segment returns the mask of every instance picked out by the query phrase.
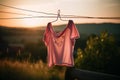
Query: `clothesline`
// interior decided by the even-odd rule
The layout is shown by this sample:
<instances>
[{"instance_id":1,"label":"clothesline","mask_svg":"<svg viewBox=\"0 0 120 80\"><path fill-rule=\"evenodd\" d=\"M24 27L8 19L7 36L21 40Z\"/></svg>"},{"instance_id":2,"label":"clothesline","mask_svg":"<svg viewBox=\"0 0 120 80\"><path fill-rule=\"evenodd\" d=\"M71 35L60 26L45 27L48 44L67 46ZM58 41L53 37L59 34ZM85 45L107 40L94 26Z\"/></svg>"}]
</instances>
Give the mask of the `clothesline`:
<instances>
[{"instance_id":1,"label":"clothesline","mask_svg":"<svg viewBox=\"0 0 120 80\"><path fill-rule=\"evenodd\" d=\"M0 6L2 6L15 9L29 12L40 13L47 15L53 15L51 16L34 16L30 14L16 13L12 12L0 11L0 13L14 14L19 15L27 15L24 17L19 17L5 18L0 18L0 19L4 20L9 19L19 19L32 18L54 18L58 17L58 14L60 18L84 18L88 19L86 18L91 19L111 19L120 20L120 17L96 17L84 16L72 15L68 15L60 14L60 10L57 14L51 13L49 13L36 11L25 9L15 7L2 4L0 4Z\"/></svg>"},{"instance_id":2,"label":"clothesline","mask_svg":"<svg viewBox=\"0 0 120 80\"><path fill-rule=\"evenodd\" d=\"M90 19L88 18L93 19L116 19L120 20L120 17L95 17L83 16L64 16L62 17L61 15L61 18L86 18ZM56 16L33 16L31 17L20 17L8 18L0 18L1 19L19 19L32 18L56 18Z\"/></svg>"},{"instance_id":3,"label":"clothesline","mask_svg":"<svg viewBox=\"0 0 120 80\"><path fill-rule=\"evenodd\" d=\"M29 12L40 13L48 15L58 15L53 13L48 13L44 12L36 11L26 9L18 8L13 6L3 5L5 4L0 4L0 6L2 6L15 9L25 11Z\"/></svg>"},{"instance_id":4,"label":"clothesline","mask_svg":"<svg viewBox=\"0 0 120 80\"><path fill-rule=\"evenodd\" d=\"M12 14L23 15L30 16L28 17L21 17L7 18L0 18L1 19L18 19L31 18L56 18L58 16L34 16L29 14L17 13L12 12L0 11L0 13L5 13ZM120 17L94 17L84 16L70 15L60 15L62 19L63 18L85 18L98 19L120 19Z\"/></svg>"},{"instance_id":5,"label":"clothesline","mask_svg":"<svg viewBox=\"0 0 120 80\"><path fill-rule=\"evenodd\" d=\"M5 11L0 11L0 13L12 14L21 15L32 16L33 16L33 15L20 13L11 12Z\"/></svg>"}]
</instances>

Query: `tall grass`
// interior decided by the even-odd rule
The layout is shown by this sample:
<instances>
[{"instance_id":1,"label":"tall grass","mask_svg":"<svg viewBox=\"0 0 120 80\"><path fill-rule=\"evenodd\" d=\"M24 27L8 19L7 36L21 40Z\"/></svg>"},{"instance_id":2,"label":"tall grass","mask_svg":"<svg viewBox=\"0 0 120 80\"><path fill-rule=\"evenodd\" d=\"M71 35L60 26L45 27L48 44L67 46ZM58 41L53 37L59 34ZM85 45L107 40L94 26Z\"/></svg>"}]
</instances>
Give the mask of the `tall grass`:
<instances>
[{"instance_id":1,"label":"tall grass","mask_svg":"<svg viewBox=\"0 0 120 80\"><path fill-rule=\"evenodd\" d=\"M57 67L49 68L48 69L47 64L43 63L40 59L39 61L35 63L31 63L27 61L19 62L21 61L13 61L5 59L6 60L0 60L0 80L64 80L64 78L65 68L55 68Z\"/></svg>"}]
</instances>

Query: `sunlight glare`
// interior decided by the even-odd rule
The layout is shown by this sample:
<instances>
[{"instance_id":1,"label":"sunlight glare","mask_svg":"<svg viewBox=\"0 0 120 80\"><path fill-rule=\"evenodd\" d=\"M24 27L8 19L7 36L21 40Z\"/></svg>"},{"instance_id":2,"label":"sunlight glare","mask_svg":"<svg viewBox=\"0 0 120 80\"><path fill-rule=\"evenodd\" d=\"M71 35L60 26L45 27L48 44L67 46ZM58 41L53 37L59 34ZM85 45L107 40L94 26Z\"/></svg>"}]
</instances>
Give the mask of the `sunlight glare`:
<instances>
[{"instance_id":1,"label":"sunlight glare","mask_svg":"<svg viewBox=\"0 0 120 80\"><path fill-rule=\"evenodd\" d=\"M23 22L24 26L29 27L36 27L40 25L40 23L39 19L35 19L31 18L32 19L24 19Z\"/></svg>"}]
</instances>

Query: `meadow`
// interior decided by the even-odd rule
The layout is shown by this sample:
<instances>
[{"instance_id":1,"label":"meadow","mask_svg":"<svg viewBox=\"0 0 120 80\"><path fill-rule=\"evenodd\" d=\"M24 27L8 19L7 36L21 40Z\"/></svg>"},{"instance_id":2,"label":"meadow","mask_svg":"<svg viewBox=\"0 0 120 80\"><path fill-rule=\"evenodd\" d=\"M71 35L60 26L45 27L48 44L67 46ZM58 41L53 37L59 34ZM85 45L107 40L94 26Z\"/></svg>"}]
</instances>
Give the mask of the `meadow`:
<instances>
[{"instance_id":1,"label":"meadow","mask_svg":"<svg viewBox=\"0 0 120 80\"><path fill-rule=\"evenodd\" d=\"M48 67L46 59L47 55L47 50L42 40L44 31L46 29L43 27L39 28L13 28L5 27L1 26L0 29L0 80L64 80L65 75L66 67L61 67L55 66L51 68ZM108 73L118 75L120 75L118 69L119 69L120 45L120 37L119 39L120 34L119 30L120 30L119 24L111 24L113 23L108 24L104 23L106 24L78 24L76 25L80 34L80 38L76 41L74 52L75 62L75 67L81 69L82 69L99 72ZM57 31L64 29L64 25L62 25L58 27L57 26L53 28Z\"/></svg>"},{"instance_id":2,"label":"meadow","mask_svg":"<svg viewBox=\"0 0 120 80\"><path fill-rule=\"evenodd\" d=\"M18 61L7 60L7 59L5 60L0 60L0 80L64 80L65 67L63 70L63 68L61 69L53 67L55 68L48 68L47 65L40 60L39 61L35 63L31 63L27 61L22 62Z\"/></svg>"}]
</instances>

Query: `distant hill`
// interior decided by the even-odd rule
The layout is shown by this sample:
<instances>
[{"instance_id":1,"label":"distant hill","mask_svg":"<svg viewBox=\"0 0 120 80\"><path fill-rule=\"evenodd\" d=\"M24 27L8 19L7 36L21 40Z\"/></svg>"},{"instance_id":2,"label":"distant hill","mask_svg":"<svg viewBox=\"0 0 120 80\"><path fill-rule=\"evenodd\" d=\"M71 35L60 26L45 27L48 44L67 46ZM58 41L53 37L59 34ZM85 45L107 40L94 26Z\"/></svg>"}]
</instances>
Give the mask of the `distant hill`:
<instances>
[{"instance_id":1,"label":"distant hill","mask_svg":"<svg viewBox=\"0 0 120 80\"><path fill-rule=\"evenodd\" d=\"M5 40L9 43L20 43L24 41L29 42L35 42L41 39L44 32L45 31L40 28L17 28L5 27L1 26L0 29L0 37L3 37L1 38Z\"/></svg>"},{"instance_id":2,"label":"distant hill","mask_svg":"<svg viewBox=\"0 0 120 80\"><path fill-rule=\"evenodd\" d=\"M0 27L0 36L4 37L6 40L9 40L9 42L12 41L14 42L14 40L18 41L17 40L20 42L21 40L25 40L32 41L30 40L37 41L39 40L37 39L41 39L43 36L44 30L45 32L45 27L29 28L31 29L27 28L12 28L1 26ZM81 38L86 38L88 35L93 34L100 34L100 32L105 31L107 31L112 34L116 36L114 37L118 38L116 39L120 41L120 37L119 39L120 33L120 24L108 23L103 23L99 24L76 24L76 26L78 30L81 35ZM54 27L55 31L62 31L65 27L65 25L59 25L61 26L56 26Z\"/></svg>"},{"instance_id":3,"label":"distant hill","mask_svg":"<svg viewBox=\"0 0 120 80\"><path fill-rule=\"evenodd\" d=\"M76 25L79 31L79 32L83 33L88 34L94 33L97 34L103 31L108 31L109 33L116 34L120 34L120 24L104 23L102 24L80 24Z\"/></svg>"}]
</instances>

